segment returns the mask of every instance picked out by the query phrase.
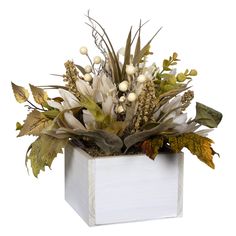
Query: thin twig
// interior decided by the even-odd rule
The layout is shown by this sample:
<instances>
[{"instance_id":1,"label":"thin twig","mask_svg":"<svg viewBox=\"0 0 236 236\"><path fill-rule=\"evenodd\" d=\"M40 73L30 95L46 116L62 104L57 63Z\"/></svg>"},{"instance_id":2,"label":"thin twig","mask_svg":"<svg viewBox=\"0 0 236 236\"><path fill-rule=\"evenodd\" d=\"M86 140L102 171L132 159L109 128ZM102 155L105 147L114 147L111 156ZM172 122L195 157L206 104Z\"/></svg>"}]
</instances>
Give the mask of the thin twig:
<instances>
[{"instance_id":1,"label":"thin twig","mask_svg":"<svg viewBox=\"0 0 236 236\"><path fill-rule=\"evenodd\" d=\"M45 111L45 110L40 108L36 106L31 102L28 100L26 101L34 108L38 110Z\"/></svg>"}]
</instances>

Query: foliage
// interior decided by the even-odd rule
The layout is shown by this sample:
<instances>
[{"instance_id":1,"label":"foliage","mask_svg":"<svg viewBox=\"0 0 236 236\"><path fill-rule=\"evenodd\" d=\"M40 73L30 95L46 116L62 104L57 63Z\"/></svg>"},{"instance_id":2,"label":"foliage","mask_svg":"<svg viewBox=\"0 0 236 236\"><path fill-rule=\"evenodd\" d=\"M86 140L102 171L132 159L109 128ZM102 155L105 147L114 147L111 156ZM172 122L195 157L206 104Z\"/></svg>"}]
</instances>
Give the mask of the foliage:
<instances>
[{"instance_id":1,"label":"foliage","mask_svg":"<svg viewBox=\"0 0 236 236\"><path fill-rule=\"evenodd\" d=\"M36 177L46 166L50 168L56 155L61 152L67 143L72 141L82 148L87 147L96 150L98 156L102 154L108 155L123 154L131 150L135 153L141 151L152 159L158 156L158 152L164 149L174 152L179 152L185 147L210 167L214 168L213 157L215 153L211 146L212 140L205 137L211 129L201 129L201 127L216 128L222 119L222 113L200 103L196 103L196 115L194 119L188 119L186 111L195 96L190 87L190 83L197 74L196 69L187 69L183 71L177 71L177 64L180 60L178 54L175 52L163 61L160 67L154 63L149 65L148 60L151 53L151 43L158 34L161 28L142 46L141 31L145 23L140 22L136 32L131 26L124 47L116 51L106 31L100 23L87 14L88 25L91 29L95 44L101 53L101 57L97 56L91 59L88 48L84 47L80 48L80 53L88 59L88 65L79 65L70 60L64 62L65 70L64 75L52 74L62 78L65 85L49 85L41 86L29 85L30 90L12 83L13 92L17 102L25 104L29 111L25 122L16 122L16 128L19 132L18 137L26 135L38 136L28 149L25 162L30 161L33 173ZM59 91L59 95L53 98L49 97L51 89ZM29 91L31 91L34 102L31 101Z\"/></svg>"},{"instance_id":2,"label":"foliage","mask_svg":"<svg viewBox=\"0 0 236 236\"><path fill-rule=\"evenodd\" d=\"M67 139L57 139L53 137L46 135L40 135L36 140L36 141L31 144L31 149L30 147L29 156L27 153L26 159L26 163L29 159L31 163L31 166L34 176L37 177L40 171L44 171L45 170L45 166L47 166L50 168L52 163L54 159L57 155L58 153L62 153L62 147L63 149L66 145L68 141Z\"/></svg>"},{"instance_id":3,"label":"foliage","mask_svg":"<svg viewBox=\"0 0 236 236\"><path fill-rule=\"evenodd\" d=\"M171 149L176 152L180 152L185 146L193 155L196 155L199 159L210 167L214 169L215 167L214 163L213 162L213 156L216 152L212 149L211 144L214 142L210 139L205 137L203 137L195 133L187 133L174 137L169 137L168 140L170 144Z\"/></svg>"},{"instance_id":4,"label":"foliage","mask_svg":"<svg viewBox=\"0 0 236 236\"><path fill-rule=\"evenodd\" d=\"M43 130L52 124L52 120L50 119L45 115L37 110L33 110L32 112L28 114L27 118L24 122L23 126L20 129L20 133L18 134L18 138L19 137L26 135L35 135L39 136Z\"/></svg>"},{"instance_id":5,"label":"foliage","mask_svg":"<svg viewBox=\"0 0 236 236\"><path fill-rule=\"evenodd\" d=\"M221 121L222 119L222 114L219 112L203 104L197 102L196 105L196 114L195 121L202 125L204 125L210 128L216 128Z\"/></svg>"},{"instance_id":6,"label":"foliage","mask_svg":"<svg viewBox=\"0 0 236 236\"><path fill-rule=\"evenodd\" d=\"M142 144L142 149L144 153L146 153L147 156L153 160L154 160L157 155L159 151L163 146L164 142L164 137L162 136L149 140L145 140Z\"/></svg>"},{"instance_id":7,"label":"foliage","mask_svg":"<svg viewBox=\"0 0 236 236\"><path fill-rule=\"evenodd\" d=\"M16 102L23 103L27 101L29 97L29 93L28 90L23 87L17 85L12 82L11 85L12 83L12 87L16 100L18 101Z\"/></svg>"}]
</instances>

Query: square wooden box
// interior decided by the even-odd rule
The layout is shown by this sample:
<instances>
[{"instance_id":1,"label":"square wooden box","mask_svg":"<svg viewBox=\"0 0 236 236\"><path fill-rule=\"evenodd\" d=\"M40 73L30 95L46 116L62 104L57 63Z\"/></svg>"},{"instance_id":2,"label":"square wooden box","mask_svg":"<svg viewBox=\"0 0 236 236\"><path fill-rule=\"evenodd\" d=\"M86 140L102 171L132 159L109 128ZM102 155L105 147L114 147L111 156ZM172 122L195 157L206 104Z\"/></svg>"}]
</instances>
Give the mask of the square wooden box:
<instances>
[{"instance_id":1,"label":"square wooden box","mask_svg":"<svg viewBox=\"0 0 236 236\"><path fill-rule=\"evenodd\" d=\"M171 217L177 217L182 215L183 191L183 153L171 154L158 154L158 157L153 161L144 155L135 155L104 157L93 158L79 148L68 145L65 151L65 199L84 220L90 226L133 221L137 221Z\"/></svg>"}]
</instances>

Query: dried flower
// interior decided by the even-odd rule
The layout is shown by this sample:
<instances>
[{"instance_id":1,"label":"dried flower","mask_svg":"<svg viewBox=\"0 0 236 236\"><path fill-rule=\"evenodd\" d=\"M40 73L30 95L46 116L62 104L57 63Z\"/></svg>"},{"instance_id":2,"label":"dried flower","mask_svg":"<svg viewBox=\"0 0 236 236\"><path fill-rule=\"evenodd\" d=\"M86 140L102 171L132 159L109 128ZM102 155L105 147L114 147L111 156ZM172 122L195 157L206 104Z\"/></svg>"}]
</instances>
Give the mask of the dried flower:
<instances>
[{"instance_id":1,"label":"dried flower","mask_svg":"<svg viewBox=\"0 0 236 236\"><path fill-rule=\"evenodd\" d=\"M87 47L81 47L80 49L80 53L83 55L87 55L88 54L88 50Z\"/></svg>"},{"instance_id":2,"label":"dried flower","mask_svg":"<svg viewBox=\"0 0 236 236\"><path fill-rule=\"evenodd\" d=\"M133 93L129 93L127 99L129 102L134 102L137 98L137 97L136 93L132 92Z\"/></svg>"},{"instance_id":3,"label":"dried flower","mask_svg":"<svg viewBox=\"0 0 236 236\"><path fill-rule=\"evenodd\" d=\"M140 83L142 83L146 81L146 76L142 74L137 77L137 81Z\"/></svg>"},{"instance_id":4,"label":"dried flower","mask_svg":"<svg viewBox=\"0 0 236 236\"><path fill-rule=\"evenodd\" d=\"M87 73L91 73L92 71L92 67L89 65L88 65L84 67L85 72Z\"/></svg>"},{"instance_id":5,"label":"dried flower","mask_svg":"<svg viewBox=\"0 0 236 236\"><path fill-rule=\"evenodd\" d=\"M125 96L121 96L119 99L119 102L123 103L124 101L125 103L126 97Z\"/></svg>"},{"instance_id":6,"label":"dried flower","mask_svg":"<svg viewBox=\"0 0 236 236\"><path fill-rule=\"evenodd\" d=\"M116 110L118 114L119 113L123 113L125 111L123 107L124 106L119 105L121 106L118 106Z\"/></svg>"},{"instance_id":7,"label":"dried flower","mask_svg":"<svg viewBox=\"0 0 236 236\"><path fill-rule=\"evenodd\" d=\"M101 62L101 57L100 56L96 56L95 58L94 56L94 64L100 64Z\"/></svg>"},{"instance_id":8,"label":"dried flower","mask_svg":"<svg viewBox=\"0 0 236 236\"><path fill-rule=\"evenodd\" d=\"M128 89L128 85L129 85L128 81L124 81L120 83L119 86L118 85L120 91L122 92L126 92Z\"/></svg>"},{"instance_id":9,"label":"dried flower","mask_svg":"<svg viewBox=\"0 0 236 236\"><path fill-rule=\"evenodd\" d=\"M88 82L92 81L93 78L92 78L91 74L88 74L88 73L84 75L84 80Z\"/></svg>"},{"instance_id":10,"label":"dried flower","mask_svg":"<svg viewBox=\"0 0 236 236\"><path fill-rule=\"evenodd\" d=\"M181 102L184 106L183 110L184 110L188 107L186 106L189 106L191 101L194 97L194 92L190 90L189 90L185 92L181 98Z\"/></svg>"},{"instance_id":11,"label":"dried flower","mask_svg":"<svg viewBox=\"0 0 236 236\"><path fill-rule=\"evenodd\" d=\"M75 65L73 61L69 61L69 60L64 64L66 69L66 74L62 76L64 77L64 82L66 82L66 86L69 90L71 92L77 97L79 97L79 94L76 86L76 82L78 79L79 74Z\"/></svg>"},{"instance_id":12,"label":"dried flower","mask_svg":"<svg viewBox=\"0 0 236 236\"><path fill-rule=\"evenodd\" d=\"M126 65L126 72L128 75L132 75L136 73L136 69L133 65L129 64L131 65Z\"/></svg>"},{"instance_id":13,"label":"dried flower","mask_svg":"<svg viewBox=\"0 0 236 236\"><path fill-rule=\"evenodd\" d=\"M157 104L157 101L155 93L155 88L154 84L152 80L149 80L145 82L141 93L138 98L138 106L135 119L134 122L133 132L140 130L141 127L145 124L151 121L153 116L154 110Z\"/></svg>"}]
</instances>

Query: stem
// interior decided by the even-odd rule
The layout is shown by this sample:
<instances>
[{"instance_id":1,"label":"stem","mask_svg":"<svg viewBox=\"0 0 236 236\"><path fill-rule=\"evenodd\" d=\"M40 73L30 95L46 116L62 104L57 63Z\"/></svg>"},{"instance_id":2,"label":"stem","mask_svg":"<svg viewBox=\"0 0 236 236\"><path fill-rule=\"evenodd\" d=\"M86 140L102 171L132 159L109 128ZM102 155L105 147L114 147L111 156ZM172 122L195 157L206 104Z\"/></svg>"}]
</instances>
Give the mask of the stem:
<instances>
[{"instance_id":1,"label":"stem","mask_svg":"<svg viewBox=\"0 0 236 236\"><path fill-rule=\"evenodd\" d=\"M26 101L34 108L38 110L45 111L45 110L40 108L36 106L28 100Z\"/></svg>"},{"instance_id":2,"label":"stem","mask_svg":"<svg viewBox=\"0 0 236 236\"><path fill-rule=\"evenodd\" d=\"M94 64L91 59L89 55L88 54L86 55L92 67L92 72L95 74Z\"/></svg>"}]
</instances>

